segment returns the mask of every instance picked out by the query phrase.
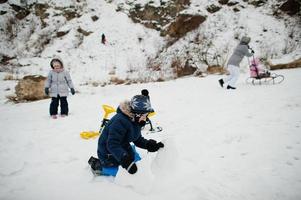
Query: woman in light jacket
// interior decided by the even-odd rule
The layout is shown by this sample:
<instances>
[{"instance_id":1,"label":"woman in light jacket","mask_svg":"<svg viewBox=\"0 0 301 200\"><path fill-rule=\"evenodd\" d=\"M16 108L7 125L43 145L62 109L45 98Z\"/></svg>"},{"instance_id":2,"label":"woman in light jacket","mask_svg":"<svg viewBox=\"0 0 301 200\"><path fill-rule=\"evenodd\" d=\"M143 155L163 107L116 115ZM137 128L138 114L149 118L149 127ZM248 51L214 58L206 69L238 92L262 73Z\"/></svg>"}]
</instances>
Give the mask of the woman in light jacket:
<instances>
[{"instance_id":1,"label":"woman in light jacket","mask_svg":"<svg viewBox=\"0 0 301 200\"><path fill-rule=\"evenodd\" d=\"M227 64L227 68L230 74L225 78L223 79L219 79L219 83L221 86L222 88L225 83L228 83L227 89L236 89L235 85L238 79L239 75L239 65L242 60L244 57L245 56L250 57L253 55L254 51L252 49L250 54L249 50L249 46L248 45L251 39L250 37L247 37L243 36L240 42L235 49L229 60Z\"/></svg>"},{"instance_id":2,"label":"woman in light jacket","mask_svg":"<svg viewBox=\"0 0 301 200\"><path fill-rule=\"evenodd\" d=\"M55 58L51 60L50 64L52 69L49 73L47 79L45 83L45 93L51 97L50 110L50 114L52 118L56 119L57 118L58 110L58 106L60 102L61 114L61 116L64 117L68 115L68 110L69 112L67 98L69 91L69 87L73 96L75 93L74 86L71 79L70 73L64 70L63 62L59 59Z\"/></svg>"}]
</instances>

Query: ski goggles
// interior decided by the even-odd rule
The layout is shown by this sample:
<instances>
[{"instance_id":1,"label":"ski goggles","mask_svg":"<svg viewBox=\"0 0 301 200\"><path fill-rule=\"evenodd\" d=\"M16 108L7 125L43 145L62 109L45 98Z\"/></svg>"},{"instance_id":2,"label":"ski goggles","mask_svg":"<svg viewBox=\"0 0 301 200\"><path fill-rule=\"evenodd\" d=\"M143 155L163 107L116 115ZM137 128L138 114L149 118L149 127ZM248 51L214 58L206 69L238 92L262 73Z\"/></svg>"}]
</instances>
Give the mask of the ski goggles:
<instances>
[{"instance_id":1,"label":"ski goggles","mask_svg":"<svg viewBox=\"0 0 301 200\"><path fill-rule=\"evenodd\" d=\"M148 117L149 113L140 114L136 113L134 114L135 116L135 118L145 117L146 119Z\"/></svg>"}]
</instances>

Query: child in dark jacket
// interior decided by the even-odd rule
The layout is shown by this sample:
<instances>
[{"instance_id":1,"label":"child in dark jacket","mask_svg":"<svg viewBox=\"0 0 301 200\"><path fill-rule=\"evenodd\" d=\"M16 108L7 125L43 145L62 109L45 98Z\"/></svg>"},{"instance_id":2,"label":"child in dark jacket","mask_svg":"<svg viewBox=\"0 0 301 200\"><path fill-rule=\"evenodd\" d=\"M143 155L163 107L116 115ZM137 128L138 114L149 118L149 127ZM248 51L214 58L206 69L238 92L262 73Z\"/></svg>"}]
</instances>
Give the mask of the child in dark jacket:
<instances>
[{"instance_id":1,"label":"child in dark jacket","mask_svg":"<svg viewBox=\"0 0 301 200\"><path fill-rule=\"evenodd\" d=\"M50 112L51 117L56 120L58 112L58 106L60 102L61 114L62 118L63 117L68 115L69 110L68 105L67 98L69 91L69 87L73 96L75 93L73 82L72 82L70 74L66 71L64 69L63 63L60 59L56 58L55 58L51 60L50 64L52 69L49 73L47 79L45 83L45 93L51 97Z\"/></svg>"},{"instance_id":2,"label":"child in dark jacket","mask_svg":"<svg viewBox=\"0 0 301 200\"><path fill-rule=\"evenodd\" d=\"M138 169L135 163L135 152L132 147L130 143L134 143L136 147L148 150L150 152L155 152L164 147L164 144L151 139L147 140L141 134L141 128L145 125L147 116L150 112L154 112L147 97L142 95L136 95L130 101L126 101L121 103L117 110L117 114L113 116L103 130L101 136L99 137L97 154L99 159L97 165L97 161L91 157L89 163L92 169L101 171L103 167L117 167L120 165L125 169L131 174L135 174Z\"/></svg>"}]
</instances>

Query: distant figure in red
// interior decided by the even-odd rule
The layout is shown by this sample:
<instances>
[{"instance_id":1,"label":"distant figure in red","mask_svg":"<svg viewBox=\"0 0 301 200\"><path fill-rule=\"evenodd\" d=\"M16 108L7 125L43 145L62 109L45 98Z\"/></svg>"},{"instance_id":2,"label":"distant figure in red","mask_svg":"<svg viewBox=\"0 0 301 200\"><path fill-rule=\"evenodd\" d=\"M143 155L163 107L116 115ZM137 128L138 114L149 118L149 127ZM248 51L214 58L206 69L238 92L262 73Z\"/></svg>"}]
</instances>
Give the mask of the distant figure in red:
<instances>
[{"instance_id":1,"label":"distant figure in red","mask_svg":"<svg viewBox=\"0 0 301 200\"><path fill-rule=\"evenodd\" d=\"M106 38L104 34L102 34L102 41L101 39L102 44L106 44Z\"/></svg>"}]
</instances>

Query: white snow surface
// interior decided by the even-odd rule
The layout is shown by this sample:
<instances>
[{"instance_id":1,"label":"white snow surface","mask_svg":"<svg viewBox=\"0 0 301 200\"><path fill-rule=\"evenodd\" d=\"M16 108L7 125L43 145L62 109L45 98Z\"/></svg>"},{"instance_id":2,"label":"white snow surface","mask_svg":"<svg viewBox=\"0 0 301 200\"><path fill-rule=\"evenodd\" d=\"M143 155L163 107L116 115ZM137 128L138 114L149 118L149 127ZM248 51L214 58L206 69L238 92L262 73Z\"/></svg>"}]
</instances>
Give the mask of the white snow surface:
<instances>
[{"instance_id":1,"label":"white snow surface","mask_svg":"<svg viewBox=\"0 0 301 200\"><path fill-rule=\"evenodd\" d=\"M203 78L190 77L164 82L128 85L111 85L104 87L93 87L91 83L105 82L114 77L125 79L155 80L160 77L173 77L172 70L169 65L176 56L183 56L187 50L196 51L196 56L206 49L211 54L219 53L223 55L221 62L225 62L239 40L233 38L248 34L252 39L250 45L255 51L255 57L266 58L274 64L289 62L300 58L301 52L300 42L290 39L289 35L299 38L300 22L294 19L284 17L280 19L272 18L270 5L277 0L271 0L264 6L256 9L243 1L238 1L246 8L236 13L230 7L224 6L218 13L208 14L205 7L217 1L205 1L193 0L190 7L182 12L207 15L206 21L197 29L192 31L160 54L162 71L149 71L148 60L157 56L166 44L166 38L161 37L159 32L134 23L122 12L115 11L125 1L121 0L108 1L90 0L80 2L73 0L34 0L39 3L47 3L53 6L62 7L78 4L81 17L67 21L58 10L48 9L47 27L43 28L39 18L31 13L24 21L15 21L19 25L11 32L17 36L12 41L9 34L0 34L0 53L10 56L18 55L16 62L23 66L0 74L0 173L0 199L9 200L100 199L111 200L124 198L134 200L152 199L161 200L171 199L178 200L297 200L301 199L301 86L300 81L301 69L282 70L274 72L285 75L285 81L279 85L268 85L254 86L245 84L247 65L247 59L243 60L241 69L242 73L235 91L230 91L220 88L217 81L222 76L214 75ZM103 115L102 105L107 104L116 107L124 100L130 98L146 87L150 92L151 102L157 114L151 118L154 125L163 127L163 132L149 135L144 129L143 136L164 142L165 148L156 153L148 153L144 150L138 149L142 159L138 164L138 174L130 175L121 167L117 177L93 177L87 162L90 156L96 156L97 139L83 140L80 136L80 132L89 130L98 131ZM50 69L49 63L53 56L60 56L71 75L77 92L75 96L68 97L70 112L69 117L52 120L48 114L50 99L29 103L14 104L8 103L6 96L14 94L15 81L3 81L9 72L15 80L27 75L37 74L46 76ZM0 16L0 25L6 30L13 15L8 3L3 3L0 8L9 12ZM198 36L200 40L207 39L204 45L196 46L191 43ZM80 28L94 33L84 37L76 30ZM52 41L41 50L41 44L48 36ZM106 35L108 43L104 45L100 43L102 32ZM56 31L70 31L61 38L56 37ZM148 0L128 0L127 3L135 2L144 5ZM13 4L21 5L21 0L8 0ZM204 63L194 63L200 68L205 68ZM153 5L159 6L160 0L154 0ZM98 20L93 22L91 16L99 16ZM129 4L124 5L125 10L129 8ZM207 49L206 43L212 45Z\"/></svg>"},{"instance_id":2,"label":"white snow surface","mask_svg":"<svg viewBox=\"0 0 301 200\"><path fill-rule=\"evenodd\" d=\"M152 199L161 200L171 199L176 200L260 200L264 199L283 200L301 200L301 98L300 69L275 71L285 76L285 81L278 85L266 85L256 86L244 84L247 74L242 74L238 82L238 89L231 91L221 88L217 81L221 76L208 76L204 78L189 77L167 82L100 87L82 86L77 88L78 94L68 97L70 114L67 118L51 119L48 114L50 99L29 103L14 104L5 102L4 96L12 91L3 89L15 86L15 81L1 81L0 123L1 127L0 142L0 199L11 200L38 200L71 199L75 200L92 199L118 200L122 198L134 200ZM142 158L138 165L138 174L131 175L121 168L117 177L93 177L87 162L90 156L96 156L97 139L85 140L79 137L81 131L93 130L97 131L101 123L103 112L101 106L107 104L116 107L124 100L130 98L145 88L149 90L152 104L157 114L151 118L154 125L164 127L161 133L148 134L144 129L143 136L164 142L165 147L156 153L148 153L144 150L137 148Z\"/></svg>"}]
</instances>

